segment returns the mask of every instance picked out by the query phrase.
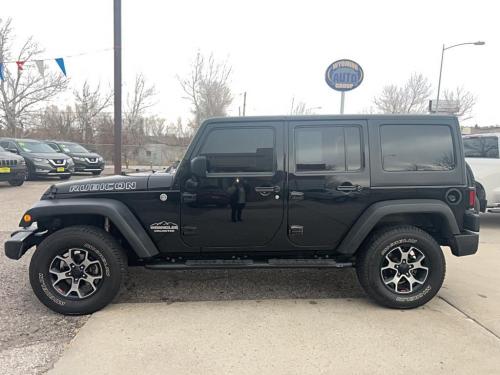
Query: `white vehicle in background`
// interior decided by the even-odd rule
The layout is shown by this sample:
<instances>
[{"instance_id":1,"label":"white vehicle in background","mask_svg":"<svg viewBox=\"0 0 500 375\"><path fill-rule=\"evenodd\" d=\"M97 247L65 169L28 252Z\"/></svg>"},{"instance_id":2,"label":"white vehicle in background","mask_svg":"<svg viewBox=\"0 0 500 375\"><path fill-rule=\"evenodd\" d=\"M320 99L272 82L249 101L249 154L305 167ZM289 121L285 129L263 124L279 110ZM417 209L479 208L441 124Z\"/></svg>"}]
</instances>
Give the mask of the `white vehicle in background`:
<instances>
[{"instance_id":1,"label":"white vehicle in background","mask_svg":"<svg viewBox=\"0 0 500 375\"><path fill-rule=\"evenodd\" d=\"M500 208L500 162L499 145L500 133L485 133L483 134L463 135L463 141L466 160L473 172L476 182L476 190L480 205L481 212L485 212L488 209Z\"/></svg>"}]
</instances>

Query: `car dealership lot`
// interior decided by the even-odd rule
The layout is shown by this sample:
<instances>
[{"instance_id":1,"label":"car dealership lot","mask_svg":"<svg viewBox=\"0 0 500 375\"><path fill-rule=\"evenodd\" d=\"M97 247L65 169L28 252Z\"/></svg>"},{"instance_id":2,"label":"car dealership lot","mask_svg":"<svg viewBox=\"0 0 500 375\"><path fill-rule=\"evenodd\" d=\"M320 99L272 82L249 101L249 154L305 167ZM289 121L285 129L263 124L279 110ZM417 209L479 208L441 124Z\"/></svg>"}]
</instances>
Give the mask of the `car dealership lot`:
<instances>
[{"instance_id":1,"label":"car dealership lot","mask_svg":"<svg viewBox=\"0 0 500 375\"><path fill-rule=\"evenodd\" d=\"M388 310L374 305L365 298L352 269L338 270L219 270L158 272L140 268L132 269L124 290L113 305L90 317L66 317L53 313L38 302L29 285L27 272L31 251L18 262L0 256L0 361L3 372L9 374L43 372L55 364L54 373L74 372L137 373L146 364L147 372L182 373L331 373L336 370L348 373L385 372L389 369L415 369L418 364L425 372L494 373L500 366L500 274L494 264L500 264L500 214L487 214L482 217L481 245L478 255L457 259L447 252L448 269L445 285L436 298L424 307L411 311ZM22 187L0 186L2 209L0 217L0 243L4 241L17 224L23 212L33 204L47 187L58 180L26 182ZM410 350L416 350L416 356L407 356ZM389 353L397 362L386 360Z\"/></svg>"}]
</instances>

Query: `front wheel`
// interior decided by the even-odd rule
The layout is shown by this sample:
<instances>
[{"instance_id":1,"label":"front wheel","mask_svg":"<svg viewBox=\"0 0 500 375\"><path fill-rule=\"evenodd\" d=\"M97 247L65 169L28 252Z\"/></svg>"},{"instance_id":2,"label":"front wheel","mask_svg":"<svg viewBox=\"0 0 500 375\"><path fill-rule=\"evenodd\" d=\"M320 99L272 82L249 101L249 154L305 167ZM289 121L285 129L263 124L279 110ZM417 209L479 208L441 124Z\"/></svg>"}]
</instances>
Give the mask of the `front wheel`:
<instances>
[{"instance_id":1,"label":"front wheel","mask_svg":"<svg viewBox=\"0 0 500 375\"><path fill-rule=\"evenodd\" d=\"M66 180L70 178L72 176L70 175L62 175L64 176L60 176L58 177L62 180Z\"/></svg>"},{"instance_id":2,"label":"front wheel","mask_svg":"<svg viewBox=\"0 0 500 375\"><path fill-rule=\"evenodd\" d=\"M62 229L50 235L40 243L32 257L29 270L30 282L35 294L41 302L51 309L59 313L70 315L90 314L109 304L117 294L125 277L127 264L126 256L122 248L110 234L99 228L90 226L74 226Z\"/></svg>"},{"instance_id":3,"label":"front wheel","mask_svg":"<svg viewBox=\"0 0 500 375\"><path fill-rule=\"evenodd\" d=\"M366 242L358 257L356 264L358 278L367 295L380 304L392 308L406 309L418 307L426 303L434 297L441 287L445 277L445 260L441 249L437 242L426 232L416 227L410 226L399 226L380 230L369 238Z\"/></svg>"},{"instance_id":4,"label":"front wheel","mask_svg":"<svg viewBox=\"0 0 500 375\"><path fill-rule=\"evenodd\" d=\"M100 175L102 171L92 171L92 174L95 176L99 176Z\"/></svg>"},{"instance_id":5,"label":"front wheel","mask_svg":"<svg viewBox=\"0 0 500 375\"><path fill-rule=\"evenodd\" d=\"M25 179L17 178L19 179L13 179L8 181L8 183L12 186L20 186L24 184Z\"/></svg>"}]
</instances>

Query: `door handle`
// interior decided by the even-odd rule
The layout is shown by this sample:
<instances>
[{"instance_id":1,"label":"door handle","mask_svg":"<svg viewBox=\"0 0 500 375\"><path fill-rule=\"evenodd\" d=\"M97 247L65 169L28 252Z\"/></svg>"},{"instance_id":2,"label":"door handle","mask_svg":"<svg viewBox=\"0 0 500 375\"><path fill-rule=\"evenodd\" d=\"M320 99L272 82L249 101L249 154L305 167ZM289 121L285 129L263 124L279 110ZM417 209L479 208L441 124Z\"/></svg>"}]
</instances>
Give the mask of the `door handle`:
<instances>
[{"instance_id":1,"label":"door handle","mask_svg":"<svg viewBox=\"0 0 500 375\"><path fill-rule=\"evenodd\" d=\"M260 187L255 187L255 191L258 193L279 193L280 191L280 187L278 186L264 186Z\"/></svg>"},{"instance_id":2,"label":"door handle","mask_svg":"<svg viewBox=\"0 0 500 375\"><path fill-rule=\"evenodd\" d=\"M299 191L291 191L290 194L290 199L293 200L303 200L304 198L304 193Z\"/></svg>"},{"instance_id":3,"label":"door handle","mask_svg":"<svg viewBox=\"0 0 500 375\"><path fill-rule=\"evenodd\" d=\"M350 184L345 183L347 184L342 184L337 187L337 189L338 191L349 192L357 191L358 192L362 190L363 189L362 186L358 185L353 185L349 183Z\"/></svg>"}]
</instances>

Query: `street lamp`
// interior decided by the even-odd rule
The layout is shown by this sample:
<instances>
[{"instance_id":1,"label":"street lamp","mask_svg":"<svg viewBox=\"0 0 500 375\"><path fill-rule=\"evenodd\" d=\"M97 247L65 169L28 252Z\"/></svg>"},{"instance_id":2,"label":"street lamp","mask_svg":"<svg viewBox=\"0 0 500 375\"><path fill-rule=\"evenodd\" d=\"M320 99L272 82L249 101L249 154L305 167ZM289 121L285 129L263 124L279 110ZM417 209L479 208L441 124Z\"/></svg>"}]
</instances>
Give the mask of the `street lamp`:
<instances>
[{"instance_id":1,"label":"street lamp","mask_svg":"<svg viewBox=\"0 0 500 375\"><path fill-rule=\"evenodd\" d=\"M446 47L443 43L441 60L439 77L438 86L437 96L435 112L437 113L438 112L439 104L440 88L441 84L441 80L443 64L444 52L449 49L460 46L467 45L476 45L478 46L485 45L485 41L478 41L474 42L471 42L461 43L453 45Z\"/></svg>"}]
</instances>

